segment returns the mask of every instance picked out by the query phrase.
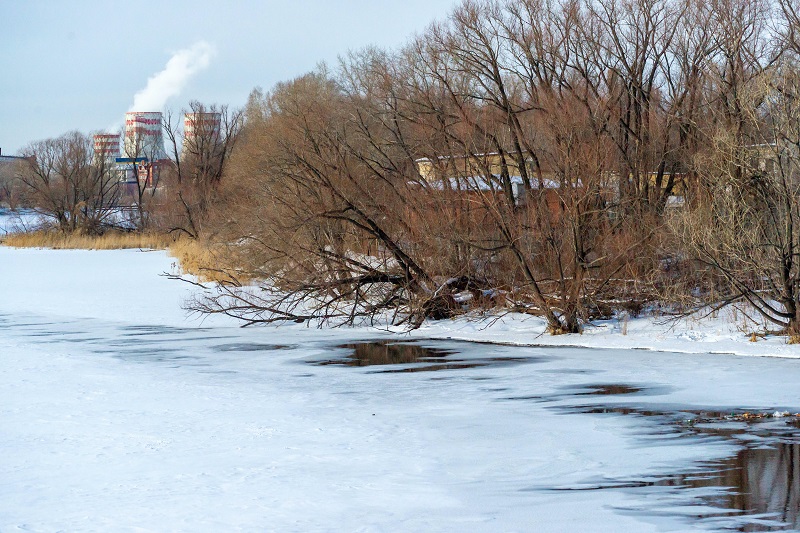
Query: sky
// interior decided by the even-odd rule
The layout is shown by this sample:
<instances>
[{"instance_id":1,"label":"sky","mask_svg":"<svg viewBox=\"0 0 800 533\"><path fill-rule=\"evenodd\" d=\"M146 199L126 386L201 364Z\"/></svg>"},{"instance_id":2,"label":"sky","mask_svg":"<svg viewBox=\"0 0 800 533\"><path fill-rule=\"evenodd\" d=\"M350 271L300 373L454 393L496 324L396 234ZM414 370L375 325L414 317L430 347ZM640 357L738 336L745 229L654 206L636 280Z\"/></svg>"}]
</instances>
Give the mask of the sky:
<instances>
[{"instance_id":1,"label":"sky","mask_svg":"<svg viewBox=\"0 0 800 533\"><path fill-rule=\"evenodd\" d=\"M126 111L180 110L194 100L209 104L244 105L248 95L256 86L268 90L277 82L293 78L314 69L320 62L335 64L339 56L370 45L396 49L436 20L444 20L458 0L198 0L190 1L155 0L121 1L0 0L0 148L5 156L19 153L28 143L75 130L87 133L121 127Z\"/></svg>"}]
</instances>

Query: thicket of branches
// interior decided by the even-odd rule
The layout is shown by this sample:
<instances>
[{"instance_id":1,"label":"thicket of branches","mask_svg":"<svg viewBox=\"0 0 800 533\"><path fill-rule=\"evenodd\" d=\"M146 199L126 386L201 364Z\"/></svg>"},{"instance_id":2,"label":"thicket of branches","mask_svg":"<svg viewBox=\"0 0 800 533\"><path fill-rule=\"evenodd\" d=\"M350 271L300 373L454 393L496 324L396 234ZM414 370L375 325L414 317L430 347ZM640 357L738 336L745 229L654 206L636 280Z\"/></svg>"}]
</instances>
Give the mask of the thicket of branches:
<instances>
[{"instance_id":1,"label":"thicket of branches","mask_svg":"<svg viewBox=\"0 0 800 533\"><path fill-rule=\"evenodd\" d=\"M111 207L115 205L119 197L116 177L108 162L95 160L92 137L78 132L71 132L61 136L32 143L22 151L27 160L18 162L13 168L17 182L14 188L19 190L25 204L50 217L61 232L77 232L92 235L100 234L112 213Z\"/></svg>"},{"instance_id":2,"label":"thicket of branches","mask_svg":"<svg viewBox=\"0 0 800 533\"><path fill-rule=\"evenodd\" d=\"M201 233L210 208L216 201L218 189L227 169L228 162L238 140L242 125L243 111L233 109L225 105L206 105L194 100L180 116L199 117L190 136L182 129L174 115L168 113L165 125L167 149L171 164L162 175L163 193L159 199L158 226L170 232L184 234L196 239ZM203 117L215 117L204 121Z\"/></svg>"},{"instance_id":3,"label":"thicket of branches","mask_svg":"<svg viewBox=\"0 0 800 533\"><path fill-rule=\"evenodd\" d=\"M576 332L586 320L624 308L635 311L653 301L668 302L689 310L712 303L746 300L783 329L796 332L800 323L797 217L798 156L798 21L796 0L566 0L465 1L445 22L434 25L399 51L365 50L345 57L335 72L322 69L251 96L240 141L210 233L224 247L229 282L197 304L203 311L228 313L252 322L315 318L345 321L389 311L398 322L450 316L470 307L502 306L543 315L553 332ZM244 279L268 280L261 291L241 286Z\"/></svg>"}]
</instances>

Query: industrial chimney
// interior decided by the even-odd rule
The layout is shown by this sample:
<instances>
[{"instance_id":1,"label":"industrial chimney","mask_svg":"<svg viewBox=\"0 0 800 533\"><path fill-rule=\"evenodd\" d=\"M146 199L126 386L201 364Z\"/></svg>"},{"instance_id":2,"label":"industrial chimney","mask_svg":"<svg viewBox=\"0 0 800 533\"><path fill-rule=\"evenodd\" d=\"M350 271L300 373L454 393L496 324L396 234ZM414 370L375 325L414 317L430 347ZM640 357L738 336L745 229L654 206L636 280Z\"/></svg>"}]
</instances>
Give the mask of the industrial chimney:
<instances>
[{"instance_id":1,"label":"industrial chimney","mask_svg":"<svg viewBox=\"0 0 800 533\"><path fill-rule=\"evenodd\" d=\"M93 136L94 146L94 152L95 162L97 163L104 160L106 163L113 162L120 157L120 144L121 136L118 134L96 134Z\"/></svg>"},{"instance_id":2,"label":"industrial chimney","mask_svg":"<svg viewBox=\"0 0 800 533\"><path fill-rule=\"evenodd\" d=\"M152 162L166 159L163 140L162 113L158 112L138 112L134 111L126 113L124 148L124 156L128 158L146 158Z\"/></svg>"},{"instance_id":3,"label":"industrial chimney","mask_svg":"<svg viewBox=\"0 0 800 533\"><path fill-rule=\"evenodd\" d=\"M193 112L184 114L184 128L183 151L194 151L197 149L208 149L209 146L203 147L198 144L211 145L216 144L219 140L221 128L221 114L217 112Z\"/></svg>"}]
</instances>

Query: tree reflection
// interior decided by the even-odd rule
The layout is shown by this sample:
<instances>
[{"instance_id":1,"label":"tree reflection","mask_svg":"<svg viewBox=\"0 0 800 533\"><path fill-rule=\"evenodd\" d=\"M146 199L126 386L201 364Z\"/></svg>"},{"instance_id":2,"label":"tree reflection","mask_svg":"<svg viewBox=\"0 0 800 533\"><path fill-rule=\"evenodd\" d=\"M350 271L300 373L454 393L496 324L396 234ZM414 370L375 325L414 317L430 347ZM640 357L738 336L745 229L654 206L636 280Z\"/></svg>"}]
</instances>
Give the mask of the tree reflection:
<instances>
[{"instance_id":1,"label":"tree reflection","mask_svg":"<svg viewBox=\"0 0 800 533\"><path fill-rule=\"evenodd\" d=\"M744 449L734 457L714 464L717 468L705 475L683 475L671 477L664 485L679 486L691 488L726 487L731 489L713 498L713 503L721 507L739 510L748 515L757 515L768 514L769 518L783 522L783 526L769 526L762 524L746 524L741 527L740 531L761 531L780 530L790 527L794 529L800 527L800 444L778 443L769 448Z\"/></svg>"}]
</instances>

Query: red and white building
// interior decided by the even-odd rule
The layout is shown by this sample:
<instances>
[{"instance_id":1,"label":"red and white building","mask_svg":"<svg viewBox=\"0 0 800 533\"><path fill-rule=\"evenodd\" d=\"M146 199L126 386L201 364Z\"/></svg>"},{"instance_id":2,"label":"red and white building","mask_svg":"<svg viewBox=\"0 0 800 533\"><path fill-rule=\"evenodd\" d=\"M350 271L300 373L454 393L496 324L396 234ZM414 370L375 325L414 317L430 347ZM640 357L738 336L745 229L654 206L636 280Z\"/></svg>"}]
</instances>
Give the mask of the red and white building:
<instances>
[{"instance_id":1,"label":"red and white building","mask_svg":"<svg viewBox=\"0 0 800 533\"><path fill-rule=\"evenodd\" d=\"M220 135L221 127L221 114L216 112L194 112L194 113L184 113L184 129L183 150L196 145L199 139L205 139L208 141L216 141Z\"/></svg>"},{"instance_id":2,"label":"red and white building","mask_svg":"<svg viewBox=\"0 0 800 533\"><path fill-rule=\"evenodd\" d=\"M123 151L125 157L145 157L151 161L166 159L163 139L162 112L140 112L134 111L126 113L124 146Z\"/></svg>"}]
</instances>

